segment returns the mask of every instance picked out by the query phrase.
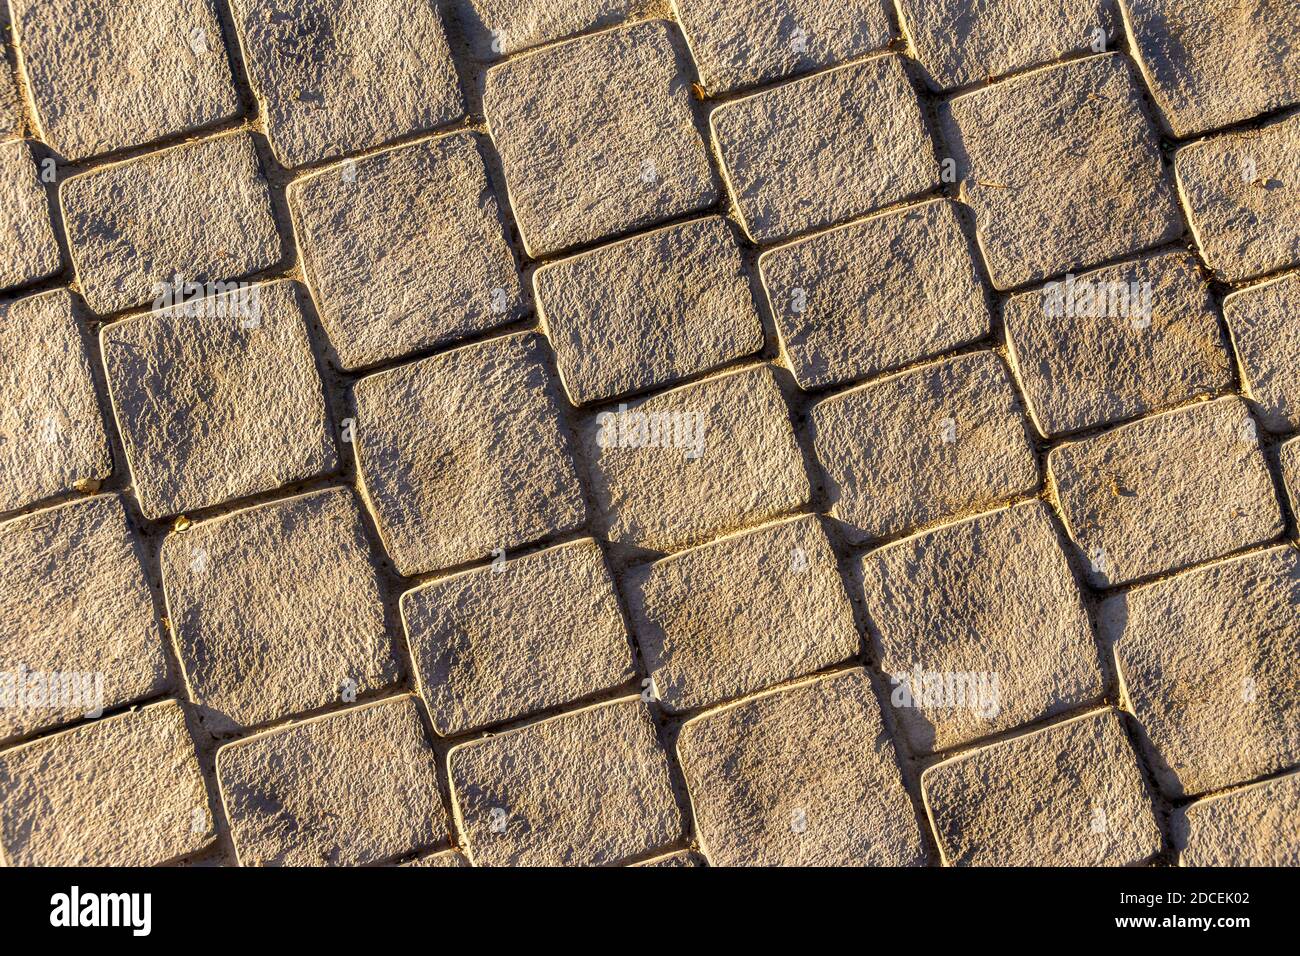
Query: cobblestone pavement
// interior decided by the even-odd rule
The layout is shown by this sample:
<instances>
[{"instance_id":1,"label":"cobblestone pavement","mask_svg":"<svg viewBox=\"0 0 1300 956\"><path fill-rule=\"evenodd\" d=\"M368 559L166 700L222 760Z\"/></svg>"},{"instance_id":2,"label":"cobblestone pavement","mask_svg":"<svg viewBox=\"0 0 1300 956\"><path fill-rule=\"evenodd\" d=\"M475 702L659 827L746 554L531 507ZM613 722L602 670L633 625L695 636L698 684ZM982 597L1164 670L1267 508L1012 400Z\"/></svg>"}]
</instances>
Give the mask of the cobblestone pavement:
<instances>
[{"instance_id":1,"label":"cobblestone pavement","mask_svg":"<svg viewBox=\"0 0 1300 956\"><path fill-rule=\"evenodd\" d=\"M1300 864L1300 437L1300 26L1293 0L373 0L7 0L0 114L0 853L8 864L656 865Z\"/></svg>"}]
</instances>

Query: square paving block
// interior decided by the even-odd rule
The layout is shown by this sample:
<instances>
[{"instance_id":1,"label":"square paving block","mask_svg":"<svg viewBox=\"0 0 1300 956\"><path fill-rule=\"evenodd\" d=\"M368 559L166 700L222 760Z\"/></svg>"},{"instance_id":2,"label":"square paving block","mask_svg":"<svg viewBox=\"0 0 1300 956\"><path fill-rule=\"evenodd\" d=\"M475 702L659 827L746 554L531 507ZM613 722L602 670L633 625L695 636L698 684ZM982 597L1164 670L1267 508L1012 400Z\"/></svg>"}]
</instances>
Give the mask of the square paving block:
<instances>
[{"instance_id":1,"label":"square paving block","mask_svg":"<svg viewBox=\"0 0 1300 956\"><path fill-rule=\"evenodd\" d=\"M0 290L28 284L52 275L62 268L63 258L51 224L49 198L28 142L20 139L0 144Z\"/></svg>"},{"instance_id":2,"label":"square paving block","mask_svg":"<svg viewBox=\"0 0 1300 956\"><path fill-rule=\"evenodd\" d=\"M1265 428L1277 432L1291 432L1300 427L1300 333L1300 273L1294 273L1263 284L1230 294L1224 301L1224 314L1241 365L1246 393L1254 402Z\"/></svg>"},{"instance_id":3,"label":"square paving block","mask_svg":"<svg viewBox=\"0 0 1300 956\"><path fill-rule=\"evenodd\" d=\"M1182 841L1179 860L1181 865L1197 867L1300 867L1300 772L1293 772L1280 777L1194 803L1182 811Z\"/></svg>"},{"instance_id":4,"label":"square paving block","mask_svg":"<svg viewBox=\"0 0 1300 956\"><path fill-rule=\"evenodd\" d=\"M551 0L452 0L451 9L465 36L473 57L481 62L492 61L550 41L563 39L576 34L620 23L639 11L643 5L639 0L566 0L562 4Z\"/></svg>"}]
</instances>

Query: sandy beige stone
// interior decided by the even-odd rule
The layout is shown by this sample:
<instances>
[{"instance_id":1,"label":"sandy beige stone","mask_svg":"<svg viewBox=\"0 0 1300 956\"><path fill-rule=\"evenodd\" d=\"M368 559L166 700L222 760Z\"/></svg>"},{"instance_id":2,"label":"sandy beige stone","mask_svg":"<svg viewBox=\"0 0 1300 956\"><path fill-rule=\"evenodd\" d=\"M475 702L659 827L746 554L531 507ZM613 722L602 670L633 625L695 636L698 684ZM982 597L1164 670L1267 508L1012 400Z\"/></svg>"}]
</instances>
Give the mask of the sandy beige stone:
<instances>
[{"instance_id":1,"label":"sandy beige stone","mask_svg":"<svg viewBox=\"0 0 1300 956\"><path fill-rule=\"evenodd\" d=\"M670 782L668 756L660 746L651 715L639 697L602 704L455 747L448 757L457 820L475 866L610 865L680 838L683 820Z\"/></svg>"},{"instance_id":2,"label":"sandy beige stone","mask_svg":"<svg viewBox=\"0 0 1300 956\"><path fill-rule=\"evenodd\" d=\"M661 386L760 350L764 335L735 236L724 218L711 217L669 227L541 267L533 277L538 306L557 356L558 369L571 400L577 405Z\"/></svg>"},{"instance_id":3,"label":"sandy beige stone","mask_svg":"<svg viewBox=\"0 0 1300 956\"><path fill-rule=\"evenodd\" d=\"M696 820L698 841L715 866L909 866L924 862L925 855L914 810L903 784L894 749L882 726L879 708L864 670L854 669L770 692L687 721L677 742Z\"/></svg>"},{"instance_id":4,"label":"sandy beige stone","mask_svg":"<svg viewBox=\"0 0 1300 956\"><path fill-rule=\"evenodd\" d=\"M1034 501L917 535L864 556L860 565L866 607L882 670L889 676L895 718L916 753L943 750L1099 700L1103 691L1100 661L1089 620L1046 504Z\"/></svg>"},{"instance_id":5,"label":"sandy beige stone","mask_svg":"<svg viewBox=\"0 0 1300 956\"><path fill-rule=\"evenodd\" d=\"M24 123L23 109L15 78L11 74L6 56L7 43L0 42L0 140L7 139L10 135L20 133Z\"/></svg>"},{"instance_id":6,"label":"sandy beige stone","mask_svg":"<svg viewBox=\"0 0 1300 956\"><path fill-rule=\"evenodd\" d=\"M687 36L704 85L712 93L725 92L807 72L855 58L887 45L893 36L887 3L882 0L775 0L674 0L673 6Z\"/></svg>"},{"instance_id":7,"label":"sandy beige stone","mask_svg":"<svg viewBox=\"0 0 1300 956\"><path fill-rule=\"evenodd\" d=\"M72 489L81 480L102 480L111 473L112 465L88 356L89 343L75 312L71 295L63 289L0 304L0 512L12 510Z\"/></svg>"},{"instance_id":8,"label":"sandy beige stone","mask_svg":"<svg viewBox=\"0 0 1300 956\"><path fill-rule=\"evenodd\" d=\"M1122 54L1114 53L1043 68L958 97L948 103L946 133L952 145L963 198L974 209L980 246L996 287L1004 290L1175 240L1183 230L1173 190L1165 173L1156 129L1145 114L1136 79Z\"/></svg>"},{"instance_id":9,"label":"sandy beige stone","mask_svg":"<svg viewBox=\"0 0 1300 956\"><path fill-rule=\"evenodd\" d=\"M444 125L464 115L464 101L436 4L383 0L230 0L251 84L262 106L268 137L279 163L290 168L378 146L403 135Z\"/></svg>"},{"instance_id":10,"label":"sandy beige stone","mask_svg":"<svg viewBox=\"0 0 1300 956\"><path fill-rule=\"evenodd\" d=\"M846 220L938 187L940 172L919 104L898 55L884 55L727 102L712 112L710 122L732 194L748 235L756 242L765 243Z\"/></svg>"},{"instance_id":11,"label":"sandy beige stone","mask_svg":"<svg viewBox=\"0 0 1300 956\"><path fill-rule=\"evenodd\" d=\"M276 281L106 325L99 334L112 401L141 508L148 517L156 518L215 505L318 475L335 467L337 460L320 381L311 350L296 283Z\"/></svg>"},{"instance_id":12,"label":"sandy beige stone","mask_svg":"<svg viewBox=\"0 0 1300 956\"><path fill-rule=\"evenodd\" d=\"M551 41L623 22L645 5L639 0L567 0L563 4L551 0L453 0L451 10L459 22L473 56L480 61L490 61Z\"/></svg>"},{"instance_id":13,"label":"sandy beige stone","mask_svg":"<svg viewBox=\"0 0 1300 956\"><path fill-rule=\"evenodd\" d=\"M62 265L62 256L51 225L49 201L30 147L26 141L16 140L0 145L0 289L25 285L58 272Z\"/></svg>"},{"instance_id":14,"label":"sandy beige stone","mask_svg":"<svg viewBox=\"0 0 1300 956\"><path fill-rule=\"evenodd\" d=\"M914 45L928 85L936 91L967 85L1060 59L1072 54L1085 54L1109 47L1114 25L1107 0L980 0L897 0L904 29Z\"/></svg>"},{"instance_id":15,"label":"sandy beige stone","mask_svg":"<svg viewBox=\"0 0 1300 956\"><path fill-rule=\"evenodd\" d=\"M168 669L164 645L136 539L127 522L120 499L106 494L0 523L0 629L6 636L0 647L0 700L0 739L52 727L162 693L168 686ZM67 688L67 675L76 675L72 689L85 706L56 706L46 692L56 686ZM40 684L32 684L33 672L40 674Z\"/></svg>"},{"instance_id":16,"label":"sandy beige stone","mask_svg":"<svg viewBox=\"0 0 1300 956\"><path fill-rule=\"evenodd\" d=\"M612 580L597 542L585 539L430 582L402 595L400 606L422 693L436 733L447 736L567 703L633 680L635 674L628 636Z\"/></svg>"},{"instance_id":17,"label":"sandy beige stone","mask_svg":"<svg viewBox=\"0 0 1300 956\"><path fill-rule=\"evenodd\" d=\"M859 639L836 557L816 516L805 516L712 543L627 572L624 578L634 629L658 699L671 712L690 710L743 695L847 661L859 652Z\"/></svg>"},{"instance_id":18,"label":"sandy beige stone","mask_svg":"<svg viewBox=\"0 0 1300 956\"><path fill-rule=\"evenodd\" d=\"M708 864L700 855L688 850L684 850L668 854L638 863L633 865L639 867L668 868L684 868L703 867Z\"/></svg>"},{"instance_id":19,"label":"sandy beige stone","mask_svg":"<svg viewBox=\"0 0 1300 956\"><path fill-rule=\"evenodd\" d=\"M492 67L486 75L483 104L489 128L504 169L511 205L528 253L535 257L639 228L713 204L719 191L697 123L690 92L690 67L679 35L669 22L650 21L572 40Z\"/></svg>"},{"instance_id":20,"label":"sandy beige stone","mask_svg":"<svg viewBox=\"0 0 1300 956\"><path fill-rule=\"evenodd\" d=\"M217 775L240 866L353 866L384 861L447 840L447 819L438 787L436 763L413 695L405 695L347 709L260 734L223 746L217 753Z\"/></svg>"},{"instance_id":21,"label":"sandy beige stone","mask_svg":"<svg viewBox=\"0 0 1300 956\"><path fill-rule=\"evenodd\" d=\"M1278 453L1283 480L1286 490L1286 495L1293 514L1300 513L1300 439L1293 439L1280 446Z\"/></svg>"},{"instance_id":22,"label":"sandy beige stone","mask_svg":"<svg viewBox=\"0 0 1300 956\"><path fill-rule=\"evenodd\" d=\"M282 249L268 192L250 135L240 132L186 144L100 168L64 180L59 190L65 222L82 295L93 310L105 314L162 300L164 283L230 281L278 263Z\"/></svg>"},{"instance_id":23,"label":"sandy beige stone","mask_svg":"<svg viewBox=\"0 0 1300 956\"><path fill-rule=\"evenodd\" d=\"M979 352L926 366L822 399L811 411L814 450L826 476L825 487L831 513L854 544L879 538L969 510L979 510L1035 490L1039 483L1038 464L1027 434L1026 421L1004 364L993 352Z\"/></svg>"},{"instance_id":24,"label":"sandy beige stone","mask_svg":"<svg viewBox=\"0 0 1300 956\"><path fill-rule=\"evenodd\" d=\"M1290 867L1300 866L1300 773L1293 772L1281 777L1194 803L1183 811L1185 832L1179 858L1181 865L1200 867L1232 867L1255 866Z\"/></svg>"},{"instance_id":25,"label":"sandy beige stone","mask_svg":"<svg viewBox=\"0 0 1300 956\"><path fill-rule=\"evenodd\" d=\"M1160 786L1172 796L1201 793L1244 782L1300 762L1300 706L1294 691L1300 684L1300 627L1293 620L1300 597L1300 561L1292 546L1283 546L1183 574L1109 599L1102 607L1098 619L1105 639L1112 643L1126 705L1137 716L1155 752L1151 764Z\"/></svg>"},{"instance_id":26,"label":"sandy beige stone","mask_svg":"<svg viewBox=\"0 0 1300 956\"><path fill-rule=\"evenodd\" d=\"M1230 388L1233 383L1231 364L1209 288L1191 255L1168 252L1052 282L1040 289L1013 296L1005 303L1003 314L1012 365L1024 390L1031 417L1040 435L1049 436L1113 423Z\"/></svg>"},{"instance_id":27,"label":"sandy beige stone","mask_svg":"<svg viewBox=\"0 0 1300 956\"><path fill-rule=\"evenodd\" d=\"M1225 126L1300 101L1300 49L1285 39L1294 33L1295 7L1287 0L1118 0L1129 35L1133 37L1133 53L1169 129L1176 137L1187 138L1214 127Z\"/></svg>"},{"instance_id":28,"label":"sandy beige stone","mask_svg":"<svg viewBox=\"0 0 1300 956\"><path fill-rule=\"evenodd\" d=\"M0 856L11 866L151 866L197 852L213 841L213 825L207 793L181 706L176 701L166 701L33 741L0 754Z\"/></svg>"},{"instance_id":29,"label":"sandy beige stone","mask_svg":"<svg viewBox=\"0 0 1300 956\"><path fill-rule=\"evenodd\" d=\"M488 556L496 549L510 549L582 526L586 519L586 506L566 437L555 388L543 363L541 337L525 333L478 343L362 379L354 388L358 414L356 448L359 471L385 547L403 575L432 571Z\"/></svg>"},{"instance_id":30,"label":"sandy beige stone","mask_svg":"<svg viewBox=\"0 0 1300 956\"><path fill-rule=\"evenodd\" d=\"M359 506L349 489L327 489L197 523L184 532L169 534L162 544L161 561L169 618L192 701L198 706L200 720L213 733L227 732L351 699L395 682L400 674L392 633L386 632L381 588L362 529Z\"/></svg>"},{"instance_id":31,"label":"sandy beige stone","mask_svg":"<svg viewBox=\"0 0 1300 956\"><path fill-rule=\"evenodd\" d=\"M953 203L935 199L903 210L884 213L762 253L758 267L796 379L803 389L815 389L886 371L975 341L990 333L991 318L986 293Z\"/></svg>"},{"instance_id":32,"label":"sandy beige stone","mask_svg":"<svg viewBox=\"0 0 1300 956\"><path fill-rule=\"evenodd\" d=\"M471 865L464 855L456 850L447 850L441 852L429 854L403 864L409 867L447 868L471 867Z\"/></svg>"},{"instance_id":33,"label":"sandy beige stone","mask_svg":"<svg viewBox=\"0 0 1300 956\"><path fill-rule=\"evenodd\" d=\"M1254 402L1263 426L1271 431L1288 432L1300 427L1300 375L1296 370L1300 363L1300 273L1294 273L1263 284L1230 294L1224 301L1224 314L1242 370L1246 393Z\"/></svg>"},{"instance_id":34,"label":"sandy beige stone","mask_svg":"<svg viewBox=\"0 0 1300 956\"><path fill-rule=\"evenodd\" d=\"M922 788L930 818L948 866L1124 866L1145 863L1161 849L1161 838L1143 776L1117 710L1106 709L970 752L928 768L922 776Z\"/></svg>"},{"instance_id":35,"label":"sandy beige stone","mask_svg":"<svg viewBox=\"0 0 1300 956\"><path fill-rule=\"evenodd\" d=\"M609 540L659 551L680 549L793 511L810 502L811 488L784 398L772 370L765 365L695 383L595 415L585 431L586 459L590 465L593 495Z\"/></svg>"},{"instance_id":36,"label":"sandy beige stone","mask_svg":"<svg viewBox=\"0 0 1300 956\"><path fill-rule=\"evenodd\" d=\"M1210 559L1273 538L1283 530L1282 520L1253 419L1241 399L1231 396L1165 413L1052 449L1047 464L1069 533L1084 558L1089 581L1097 587L1112 586Z\"/></svg>"},{"instance_id":37,"label":"sandy beige stone","mask_svg":"<svg viewBox=\"0 0 1300 956\"><path fill-rule=\"evenodd\" d=\"M524 307L523 290L501 212L489 186L476 135L458 134L393 149L358 161L349 161L293 183L288 190L307 275L319 315L344 368L351 369L392 359L518 319Z\"/></svg>"}]
</instances>

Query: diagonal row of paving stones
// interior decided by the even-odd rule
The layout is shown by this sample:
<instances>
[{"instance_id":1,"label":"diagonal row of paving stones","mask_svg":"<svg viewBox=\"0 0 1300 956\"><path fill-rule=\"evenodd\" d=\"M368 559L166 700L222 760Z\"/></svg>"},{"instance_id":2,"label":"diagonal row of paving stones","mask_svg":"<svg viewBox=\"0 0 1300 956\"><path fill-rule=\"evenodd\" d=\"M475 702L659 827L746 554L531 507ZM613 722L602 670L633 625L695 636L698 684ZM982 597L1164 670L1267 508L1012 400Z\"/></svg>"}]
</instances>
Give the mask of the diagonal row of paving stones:
<instances>
[{"instance_id":1,"label":"diagonal row of paving stones","mask_svg":"<svg viewBox=\"0 0 1300 956\"><path fill-rule=\"evenodd\" d=\"M9 0L0 81L0 763L0 859L12 864L791 865L1300 863L1300 550L1300 164L1300 32L1288 0L779 0L449 0L411 5L393 0Z\"/></svg>"}]
</instances>

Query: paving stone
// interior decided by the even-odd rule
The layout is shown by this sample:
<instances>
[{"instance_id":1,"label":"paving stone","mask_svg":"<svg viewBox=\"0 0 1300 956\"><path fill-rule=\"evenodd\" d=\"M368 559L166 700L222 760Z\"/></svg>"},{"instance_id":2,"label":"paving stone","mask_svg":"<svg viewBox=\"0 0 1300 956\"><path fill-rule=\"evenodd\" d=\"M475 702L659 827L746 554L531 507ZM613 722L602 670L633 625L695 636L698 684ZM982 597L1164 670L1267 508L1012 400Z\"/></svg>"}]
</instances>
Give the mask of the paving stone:
<instances>
[{"instance_id":1,"label":"paving stone","mask_svg":"<svg viewBox=\"0 0 1300 956\"><path fill-rule=\"evenodd\" d=\"M0 523L0 629L6 636L0 652L0 740L72 721L164 692L168 685L167 661L151 595L134 538L118 497L105 494Z\"/></svg>"},{"instance_id":2,"label":"paving stone","mask_svg":"<svg viewBox=\"0 0 1300 956\"><path fill-rule=\"evenodd\" d=\"M387 860L447 840L447 821L438 787L435 752L430 748L414 695L405 695L347 709L249 737L221 747L217 755L217 775L240 866L355 866Z\"/></svg>"},{"instance_id":3,"label":"paving stone","mask_svg":"<svg viewBox=\"0 0 1300 956\"><path fill-rule=\"evenodd\" d=\"M1300 273L1294 273L1263 284L1230 294L1224 301L1224 314L1242 370L1246 393L1253 401L1263 426L1270 431L1289 432L1300 428L1300 377L1293 369L1300 364L1300 323L1296 323L1295 314L1300 312Z\"/></svg>"},{"instance_id":4,"label":"paving stone","mask_svg":"<svg viewBox=\"0 0 1300 956\"><path fill-rule=\"evenodd\" d=\"M807 72L845 60L852 59L886 46L893 37L887 4L881 0L840 0L834 4L815 0L781 0L775 3L758 0L675 0L673 4L688 39L705 87L712 93L725 92Z\"/></svg>"},{"instance_id":5,"label":"paving stone","mask_svg":"<svg viewBox=\"0 0 1300 956\"><path fill-rule=\"evenodd\" d=\"M968 510L979 510L1036 489L1039 483L1038 464L1027 434L1026 423L1003 361L992 352L980 352L933 364L825 398L811 409L814 450L824 470L831 516L840 521L847 536L854 544L893 534Z\"/></svg>"},{"instance_id":6,"label":"paving stone","mask_svg":"<svg viewBox=\"0 0 1300 956\"><path fill-rule=\"evenodd\" d=\"M635 677L630 645L616 593L599 546L589 538L431 582L402 595L400 606L423 695L436 733L447 736L567 703L630 681Z\"/></svg>"},{"instance_id":7,"label":"paving stone","mask_svg":"<svg viewBox=\"0 0 1300 956\"><path fill-rule=\"evenodd\" d=\"M93 170L63 181L60 194L71 251L84 299L95 312L109 313L166 299L165 284L177 282L209 283L233 280L278 263L282 249L271 207L268 184L261 173L251 137L241 132L178 146Z\"/></svg>"},{"instance_id":8,"label":"paving stone","mask_svg":"<svg viewBox=\"0 0 1300 956\"><path fill-rule=\"evenodd\" d=\"M444 125L464 115L464 101L436 4L380 0L230 0L251 84L261 103L269 141L279 163L290 168L370 148L414 132Z\"/></svg>"},{"instance_id":9,"label":"paving stone","mask_svg":"<svg viewBox=\"0 0 1300 956\"><path fill-rule=\"evenodd\" d=\"M151 866L197 852L213 841L213 824L203 779L180 704L167 701L26 743L0 755L0 855L12 866Z\"/></svg>"},{"instance_id":10,"label":"paving stone","mask_svg":"<svg viewBox=\"0 0 1300 956\"><path fill-rule=\"evenodd\" d=\"M1157 132L1145 113L1134 75L1121 54L1114 53L1043 68L961 96L949 102L946 134L953 146L962 197L974 209L981 248L996 288L1007 289L1175 240L1183 230L1173 191L1164 171Z\"/></svg>"},{"instance_id":11,"label":"paving stone","mask_svg":"<svg viewBox=\"0 0 1300 956\"><path fill-rule=\"evenodd\" d=\"M448 850L427 855L408 862L402 865L410 867L451 868L470 867L471 865L462 853L456 850Z\"/></svg>"},{"instance_id":12,"label":"paving stone","mask_svg":"<svg viewBox=\"0 0 1300 956\"><path fill-rule=\"evenodd\" d=\"M111 397L141 508L151 519L203 508L304 480L334 468L337 462L321 386L309 343L296 284L277 280L106 325L100 335Z\"/></svg>"},{"instance_id":13,"label":"paving stone","mask_svg":"<svg viewBox=\"0 0 1300 956\"><path fill-rule=\"evenodd\" d=\"M1179 862L1184 866L1208 867L1232 867L1255 866L1292 867L1300 866L1300 773L1293 772L1282 777L1197 802L1184 810L1187 831Z\"/></svg>"},{"instance_id":14,"label":"paving stone","mask_svg":"<svg viewBox=\"0 0 1300 956\"><path fill-rule=\"evenodd\" d=\"M1293 439L1280 446L1278 451L1282 475L1289 504L1293 514L1300 513L1300 439Z\"/></svg>"},{"instance_id":15,"label":"paving stone","mask_svg":"<svg viewBox=\"0 0 1300 956\"><path fill-rule=\"evenodd\" d=\"M640 698L629 698L591 707L452 748L448 759L457 819L474 865L584 866L612 864L680 838L683 822L670 781L668 757L659 745L653 720Z\"/></svg>"},{"instance_id":16,"label":"paving stone","mask_svg":"<svg viewBox=\"0 0 1300 956\"><path fill-rule=\"evenodd\" d=\"M1124 425L1103 434L1053 448L1047 462L1068 531L1084 558L1090 582L1097 587L1112 586L1221 556L1234 550L1266 541L1282 532L1282 520L1252 418L1242 400L1231 396Z\"/></svg>"},{"instance_id":17,"label":"paving stone","mask_svg":"<svg viewBox=\"0 0 1300 956\"><path fill-rule=\"evenodd\" d=\"M1145 863L1161 849L1161 838L1142 773L1117 711L1108 708L958 756L926 769L921 784L932 824L948 866L1127 866Z\"/></svg>"},{"instance_id":18,"label":"paving stone","mask_svg":"<svg viewBox=\"0 0 1300 956\"><path fill-rule=\"evenodd\" d=\"M1285 39L1294 33L1295 9L1287 0L1120 0L1119 5L1133 43L1133 53L1170 130L1179 138L1187 138L1214 127L1225 126L1300 101L1300 50Z\"/></svg>"},{"instance_id":19,"label":"paving stone","mask_svg":"<svg viewBox=\"0 0 1300 956\"><path fill-rule=\"evenodd\" d=\"M559 372L572 402L581 404L661 386L762 349L763 331L735 237L724 218L711 217L669 227L541 267L533 276L537 301L557 356Z\"/></svg>"},{"instance_id":20,"label":"paving stone","mask_svg":"<svg viewBox=\"0 0 1300 956\"><path fill-rule=\"evenodd\" d=\"M755 242L764 243L844 221L939 186L939 170L920 107L898 55L884 55L724 103L712 112L710 122L732 193L747 233Z\"/></svg>"},{"instance_id":21,"label":"paving stone","mask_svg":"<svg viewBox=\"0 0 1300 956\"><path fill-rule=\"evenodd\" d=\"M719 541L631 571L623 576L636 635L659 699L670 712L690 710L756 691L845 661L858 654L860 642L835 554L816 516L806 516Z\"/></svg>"},{"instance_id":22,"label":"paving stone","mask_svg":"<svg viewBox=\"0 0 1300 956\"><path fill-rule=\"evenodd\" d=\"M500 64L487 71L483 103L488 123L505 172L511 205L528 253L536 257L645 226L714 204L719 193L691 101L689 62L678 34L669 22L651 21L580 38Z\"/></svg>"},{"instance_id":23,"label":"paving stone","mask_svg":"<svg viewBox=\"0 0 1300 956\"><path fill-rule=\"evenodd\" d=\"M1175 163L1178 183L1188 214L1194 239L1205 262L1226 282L1239 282L1300 263L1300 166L1295 158L1300 151L1300 114L1252 131L1201 140L1177 151Z\"/></svg>"},{"instance_id":24,"label":"paving stone","mask_svg":"<svg viewBox=\"0 0 1300 956\"><path fill-rule=\"evenodd\" d=\"M1115 26L1106 0L986 0L975 5L966 0L899 0L898 7L906 35L910 38L930 89L937 91L967 85L1064 58L1072 54L1085 54L1107 46Z\"/></svg>"},{"instance_id":25,"label":"paving stone","mask_svg":"<svg viewBox=\"0 0 1300 956\"><path fill-rule=\"evenodd\" d=\"M591 468L592 492L609 540L659 551L680 549L793 511L810 502L811 488L783 395L770 367L763 366L712 378L597 414L585 429L586 459Z\"/></svg>"},{"instance_id":26,"label":"paving stone","mask_svg":"<svg viewBox=\"0 0 1300 956\"><path fill-rule=\"evenodd\" d=\"M49 200L28 143L21 140L0 144L0 289L25 285L54 274L62 268L62 256L51 225Z\"/></svg>"},{"instance_id":27,"label":"paving stone","mask_svg":"<svg viewBox=\"0 0 1300 956\"><path fill-rule=\"evenodd\" d=\"M14 76L10 72L6 52L7 44L0 41L0 139L7 139L10 135L19 133L23 127L24 119L20 96Z\"/></svg>"},{"instance_id":28,"label":"paving stone","mask_svg":"<svg viewBox=\"0 0 1300 956\"><path fill-rule=\"evenodd\" d=\"M459 21L473 57L480 61L490 61L551 41L619 23L639 11L643 5L637 0L568 0L560 5L550 0L453 0L451 10Z\"/></svg>"},{"instance_id":29,"label":"paving stone","mask_svg":"<svg viewBox=\"0 0 1300 956\"><path fill-rule=\"evenodd\" d=\"M1107 641L1112 642L1125 701L1140 722L1156 754L1151 763L1159 785L1172 796L1203 793L1289 767L1300 761L1300 706L1293 691L1300 683L1300 627L1292 622L1300 601L1300 562L1293 547L1283 546L1190 572L1109 599L1101 608L1098 622Z\"/></svg>"},{"instance_id":30,"label":"paving stone","mask_svg":"<svg viewBox=\"0 0 1300 956\"><path fill-rule=\"evenodd\" d=\"M1234 384L1231 364L1210 291L1190 254L1169 252L1065 278L1037 290L1009 297L1003 311L1011 362L1025 394L1030 414L1038 433L1048 436L1105 425L1226 390Z\"/></svg>"},{"instance_id":31,"label":"paving stone","mask_svg":"<svg viewBox=\"0 0 1300 956\"><path fill-rule=\"evenodd\" d=\"M102 480L111 473L112 465L88 356L88 342L74 311L72 298L66 290L57 290L0 304L0 512L13 510L71 489L79 482Z\"/></svg>"},{"instance_id":32,"label":"paving stone","mask_svg":"<svg viewBox=\"0 0 1300 956\"><path fill-rule=\"evenodd\" d=\"M639 867L667 868L680 868L703 867L707 865L706 861L696 853L684 850L675 852L633 865Z\"/></svg>"},{"instance_id":33,"label":"paving stone","mask_svg":"<svg viewBox=\"0 0 1300 956\"><path fill-rule=\"evenodd\" d=\"M867 610L882 669L891 678L891 701L899 725L916 753L943 750L1059 713L1099 699L1103 691L1100 662L1090 623L1046 505L1035 500L903 540L862 557L861 572Z\"/></svg>"},{"instance_id":34,"label":"paving stone","mask_svg":"<svg viewBox=\"0 0 1300 956\"><path fill-rule=\"evenodd\" d=\"M680 733L678 748L692 802L699 841L713 866L906 866L924 863L924 851L913 807L905 790L893 745L883 729L878 705L864 671L854 669L770 692L687 721Z\"/></svg>"},{"instance_id":35,"label":"paving stone","mask_svg":"<svg viewBox=\"0 0 1300 956\"><path fill-rule=\"evenodd\" d=\"M498 204L492 193L474 134L458 134L393 149L358 161L349 161L293 183L288 191L303 254L305 271L322 321L344 368L351 369L392 359L520 318L524 305L521 283Z\"/></svg>"},{"instance_id":36,"label":"paving stone","mask_svg":"<svg viewBox=\"0 0 1300 956\"><path fill-rule=\"evenodd\" d=\"M200 719L213 734L227 732L351 699L393 683L401 676L392 635L386 632L381 588L362 529L360 510L350 489L328 489L238 512L167 535L162 547L161 560L170 621L192 701L199 707Z\"/></svg>"},{"instance_id":37,"label":"paving stone","mask_svg":"<svg viewBox=\"0 0 1300 956\"><path fill-rule=\"evenodd\" d=\"M383 544L403 575L432 571L488 556L495 549L510 549L582 526L586 519L586 505L569 451L555 391L543 363L541 337L525 333L478 343L362 379L354 388L358 413L356 454L367 500L376 515Z\"/></svg>"},{"instance_id":38,"label":"paving stone","mask_svg":"<svg viewBox=\"0 0 1300 956\"><path fill-rule=\"evenodd\" d=\"M213 0L137 0L128 4L112 0L13 0L11 11L41 138L70 161L143 144L231 119L242 113Z\"/></svg>"},{"instance_id":39,"label":"paving stone","mask_svg":"<svg viewBox=\"0 0 1300 956\"><path fill-rule=\"evenodd\" d=\"M795 376L802 389L815 389L879 373L967 344L990 334L991 318L985 291L953 203L935 199L903 210L888 212L765 252L759 259L760 273Z\"/></svg>"}]
</instances>

